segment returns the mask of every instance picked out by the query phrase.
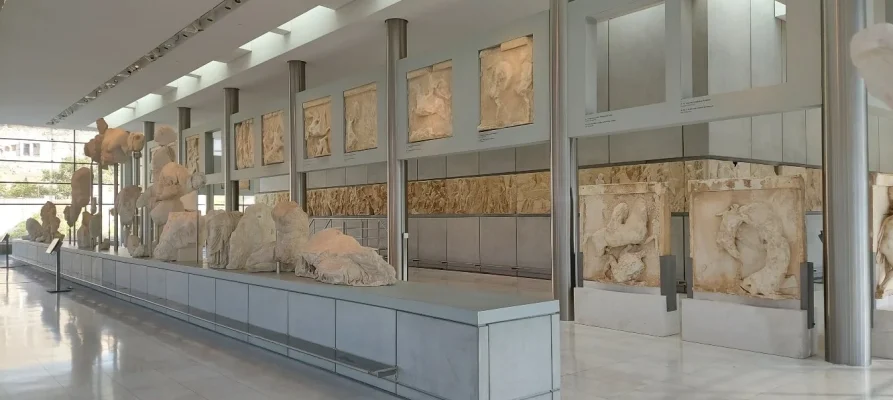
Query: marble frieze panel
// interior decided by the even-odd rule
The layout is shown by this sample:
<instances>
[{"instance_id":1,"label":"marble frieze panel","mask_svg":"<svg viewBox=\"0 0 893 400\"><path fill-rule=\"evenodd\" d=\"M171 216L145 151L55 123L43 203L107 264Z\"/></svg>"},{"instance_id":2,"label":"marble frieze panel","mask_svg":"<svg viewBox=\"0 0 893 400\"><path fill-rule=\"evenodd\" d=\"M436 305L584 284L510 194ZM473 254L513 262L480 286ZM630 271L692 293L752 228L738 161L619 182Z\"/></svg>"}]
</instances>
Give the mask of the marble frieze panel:
<instances>
[{"instance_id":1,"label":"marble frieze panel","mask_svg":"<svg viewBox=\"0 0 893 400\"><path fill-rule=\"evenodd\" d=\"M453 133L452 90L452 60L437 64L407 73L409 116L409 142L417 142L451 137Z\"/></svg>"},{"instance_id":2,"label":"marble frieze panel","mask_svg":"<svg viewBox=\"0 0 893 400\"><path fill-rule=\"evenodd\" d=\"M200 154L199 149L199 136L193 136L185 138L185 167L190 174L195 174L199 173Z\"/></svg>"},{"instance_id":3,"label":"marble frieze panel","mask_svg":"<svg viewBox=\"0 0 893 400\"><path fill-rule=\"evenodd\" d=\"M307 158L315 158L331 155L332 107L331 97L326 97L303 103L305 151Z\"/></svg>"},{"instance_id":4,"label":"marble frieze panel","mask_svg":"<svg viewBox=\"0 0 893 400\"><path fill-rule=\"evenodd\" d=\"M262 193L255 195L255 204L264 204L272 208L281 203L286 202L290 200L290 193L286 191L278 192Z\"/></svg>"},{"instance_id":5,"label":"marble frieze panel","mask_svg":"<svg viewBox=\"0 0 893 400\"><path fill-rule=\"evenodd\" d=\"M551 181L549 172L540 172L536 173L520 174L514 176L517 196L517 214L549 214L551 211Z\"/></svg>"},{"instance_id":6,"label":"marble frieze panel","mask_svg":"<svg viewBox=\"0 0 893 400\"><path fill-rule=\"evenodd\" d=\"M533 123L534 100L533 85L533 36L525 36L505 42L499 45L480 51L480 123L477 129L481 132Z\"/></svg>"},{"instance_id":7,"label":"marble frieze panel","mask_svg":"<svg viewBox=\"0 0 893 400\"><path fill-rule=\"evenodd\" d=\"M262 115L262 124L261 128L262 136L262 154L263 166L283 163L285 159L284 152L285 152L284 145L284 111L280 110Z\"/></svg>"},{"instance_id":8,"label":"marble frieze panel","mask_svg":"<svg viewBox=\"0 0 893 400\"><path fill-rule=\"evenodd\" d=\"M444 214L446 210L447 197L446 194L446 180L427 180L425 181L419 181L409 182L407 190L407 207L409 214L416 215L431 215Z\"/></svg>"},{"instance_id":9,"label":"marble frieze panel","mask_svg":"<svg viewBox=\"0 0 893 400\"><path fill-rule=\"evenodd\" d=\"M248 119L235 124L235 141L236 169L247 169L255 167L254 156L254 141L253 137L254 123L254 119Z\"/></svg>"},{"instance_id":10,"label":"marble frieze panel","mask_svg":"<svg viewBox=\"0 0 893 400\"><path fill-rule=\"evenodd\" d=\"M693 266L694 290L698 292L712 292L771 299L799 299L800 265L805 259L805 225L804 184L801 176L758 179L722 179L689 181L689 190L691 194L690 217L690 249Z\"/></svg>"},{"instance_id":11,"label":"marble frieze panel","mask_svg":"<svg viewBox=\"0 0 893 400\"><path fill-rule=\"evenodd\" d=\"M660 287L660 256L669 255L671 246L669 190L666 183L631 183L587 186L580 187L581 221L581 245L584 256L584 279L606 283L654 287Z\"/></svg>"},{"instance_id":12,"label":"marble frieze panel","mask_svg":"<svg viewBox=\"0 0 893 400\"><path fill-rule=\"evenodd\" d=\"M515 214L517 201L514 183L514 177L509 175L493 176L450 179L446 181L446 194L447 199L446 214L468 215L481 214Z\"/></svg>"},{"instance_id":13,"label":"marble frieze panel","mask_svg":"<svg viewBox=\"0 0 893 400\"><path fill-rule=\"evenodd\" d=\"M372 83L344 92L345 138L345 152L349 153L377 148L378 130L378 118L377 83Z\"/></svg>"}]
</instances>

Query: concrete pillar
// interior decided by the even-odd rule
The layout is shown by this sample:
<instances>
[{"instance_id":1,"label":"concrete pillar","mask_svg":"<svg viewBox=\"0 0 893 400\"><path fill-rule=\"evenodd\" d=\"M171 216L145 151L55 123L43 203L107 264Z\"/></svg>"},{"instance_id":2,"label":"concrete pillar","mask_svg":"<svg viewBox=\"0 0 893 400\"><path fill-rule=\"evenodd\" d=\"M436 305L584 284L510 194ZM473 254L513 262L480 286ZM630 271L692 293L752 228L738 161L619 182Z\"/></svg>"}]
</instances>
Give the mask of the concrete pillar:
<instances>
[{"instance_id":1,"label":"concrete pillar","mask_svg":"<svg viewBox=\"0 0 893 400\"><path fill-rule=\"evenodd\" d=\"M234 155L233 151L234 139L234 135L231 118L233 114L238 113L239 107L239 89L235 88L224 88L224 125L222 137L222 148L223 160L222 165L224 180L225 206L225 211L237 211L238 203L238 183L232 181L232 171L234 168Z\"/></svg>"},{"instance_id":2,"label":"concrete pillar","mask_svg":"<svg viewBox=\"0 0 893 400\"><path fill-rule=\"evenodd\" d=\"M289 122L292 141L290 150L291 158L291 163L289 166L289 184L291 200L299 204L305 212L307 211L306 192L307 194L306 179L306 173L297 170L297 168L303 158L298 145L299 141L303 141L303 126L299 123L301 114L303 111L302 107L297 101L295 95L306 90L306 64L304 61L288 60L289 76L289 102L291 117Z\"/></svg>"},{"instance_id":3,"label":"concrete pillar","mask_svg":"<svg viewBox=\"0 0 893 400\"><path fill-rule=\"evenodd\" d=\"M388 194L388 213L387 217L388 231L388 261L396 269L398 280L408 281L407 243L408 237L408 229L406 209L407 168L406 161L398 158L397 118L396 114L397 84L399 79L406 79L400 77L397 72L397 62L407 56L407 21L402 19L387 19L387 104L388 150L387 166L388 170L387 184Z\"/></svg>"}]
</instances>

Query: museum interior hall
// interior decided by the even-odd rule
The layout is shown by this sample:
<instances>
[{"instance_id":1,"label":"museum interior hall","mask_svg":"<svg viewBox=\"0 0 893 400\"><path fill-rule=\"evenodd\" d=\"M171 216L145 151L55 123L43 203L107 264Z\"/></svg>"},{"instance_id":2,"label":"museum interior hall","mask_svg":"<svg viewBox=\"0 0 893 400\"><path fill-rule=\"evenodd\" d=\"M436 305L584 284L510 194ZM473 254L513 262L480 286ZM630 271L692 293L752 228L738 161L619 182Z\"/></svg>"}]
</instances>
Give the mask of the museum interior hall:
<instances>
[{"instance_id":1,"label":"museum interior hall","mask_svg":"<svg viewBox=\"0 0 893 400\"><path fill-rule=\"evenodd\" d=\"M0 400L338 400L893 399L893 0L0 0Z\"/></svg>"}]
</instances>

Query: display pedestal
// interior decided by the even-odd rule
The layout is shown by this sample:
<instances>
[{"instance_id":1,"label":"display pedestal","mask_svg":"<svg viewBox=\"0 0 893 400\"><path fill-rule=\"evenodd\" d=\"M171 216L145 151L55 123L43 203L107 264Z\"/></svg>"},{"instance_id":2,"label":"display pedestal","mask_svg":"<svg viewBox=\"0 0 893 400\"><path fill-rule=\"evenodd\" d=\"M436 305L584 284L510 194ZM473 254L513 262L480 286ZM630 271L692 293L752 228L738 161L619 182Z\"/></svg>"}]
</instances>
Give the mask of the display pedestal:
<instances>
[{"instance_id":1,"label":"display pedestal","mask_svg":"<svg viewBox=\"0 0 893 400\"><path fill-rule=\"evenodd\" d=\"M678 310L668 311L666 296L655 293L635 293L616 291L591 287L577 287L574 294L575 318L577 323L585 325L661 337L672 336L680 333L680 315Z\"/></svg>"},{"instance_id":2,"label":"display pedestal","mask_svg":"<svg viewBox=\"0 0 893 400\"><path fill-rule=\"evenodd\" d=\"M872 356L887 359L893 359L893 297L887 297L886 299L876 300L876 308L874 311L874 322L872 330Z\"/></svg>"},{"instance_id":3,"label":"display pedestal","mask_svg":"<svg viewBox=\"0 0 893 400\"><path fill-rule=\"evenodd\" d=\"M813 330L809 328L808 310L769 308L719 301L692 299L682 299L681 306L682 339L685 341L775 355L801 359L812 356L812 336Z\"/></svg>"},{"instance_id":4,"label":"display pedestal","mask_svg":"<svg viewBox=\"0 0 893 400\"><path fill-rule=\"evenodd\" d=\"M198 249L194 246L190 246L190 247L178 249L177 252L177 262L194 262L198 261Z\"/></svg>"}]
</instances>

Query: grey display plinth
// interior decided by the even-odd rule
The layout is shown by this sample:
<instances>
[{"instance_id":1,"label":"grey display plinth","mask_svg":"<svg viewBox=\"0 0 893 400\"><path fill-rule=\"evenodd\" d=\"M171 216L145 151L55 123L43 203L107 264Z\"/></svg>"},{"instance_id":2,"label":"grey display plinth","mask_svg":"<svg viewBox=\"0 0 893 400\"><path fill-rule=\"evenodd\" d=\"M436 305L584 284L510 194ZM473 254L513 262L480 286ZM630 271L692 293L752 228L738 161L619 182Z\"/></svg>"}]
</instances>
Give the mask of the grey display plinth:
<instances>
[{"instance_id":1,"label":"grey display plinth","mask_svg":"<svg viewBox=\"0 0 893 400\"><path fill-rule=\"evenodd\" d=\"M876 300L876 307L874 311L874 322L872 330L872 356L887 359L893 359L893 298L889 297L881 300Z\"/></svg>"},{"instance_id":2,"label":"grey display plinth","mask_svg":"<svg viewBox=\"0 0 893 400\"><path fill-rule=\"evenodd\" d=\"M86 251L67 247L62 249L62 273L68 280L151 309L411 399L559 399L560 382L560 337L557 301L542 301L519 296L461 290L423 283L401 282L391 287L359 288L328 285L288 275L241 273L206 269L103 252ZM44 253L45 244L17 240L12 242L13 257L49 271L56 261Z\"/></svg>"}]
</instances>

